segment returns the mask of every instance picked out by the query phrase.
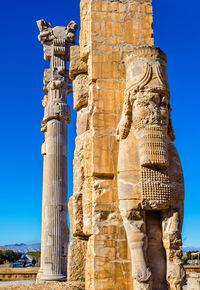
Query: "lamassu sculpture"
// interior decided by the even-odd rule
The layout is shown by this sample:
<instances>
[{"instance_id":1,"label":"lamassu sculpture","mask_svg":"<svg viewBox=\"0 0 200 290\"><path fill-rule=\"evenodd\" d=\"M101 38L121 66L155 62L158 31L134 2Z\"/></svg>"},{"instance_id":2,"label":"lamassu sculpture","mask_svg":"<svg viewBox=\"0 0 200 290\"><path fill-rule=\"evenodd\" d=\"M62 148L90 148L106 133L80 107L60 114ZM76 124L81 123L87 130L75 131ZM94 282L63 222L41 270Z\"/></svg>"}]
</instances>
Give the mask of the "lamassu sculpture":
<instances>
[{"instance_id":1,"label":"lamassu sculpture","mask_svg":"<svg viewBox=\"0 0 200 290\"><path fill-rule=\"evenodd\" d=\"M183 217L184 183L181 164L173 142L175 137L170 116L171 109L170 104L170 95L167 77L167 61L166 56L158 47L142 46L134 49L126 58L126 87L122 115L117 131L120 140L118 164L118 183L119 207L126 232L132 260L132 273L135 289L167 289L167 284L173 289L180 289L185 280L185 274L181 262L181 232Z\"/></svg>"}]
</instances>

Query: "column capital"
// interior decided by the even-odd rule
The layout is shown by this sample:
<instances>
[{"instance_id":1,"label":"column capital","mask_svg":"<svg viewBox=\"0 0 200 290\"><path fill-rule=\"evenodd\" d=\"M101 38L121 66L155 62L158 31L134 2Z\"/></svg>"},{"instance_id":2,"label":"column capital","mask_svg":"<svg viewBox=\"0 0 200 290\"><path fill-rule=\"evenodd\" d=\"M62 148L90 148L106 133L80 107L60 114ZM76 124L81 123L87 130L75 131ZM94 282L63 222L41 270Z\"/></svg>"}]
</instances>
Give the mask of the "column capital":
<instances>
[{"instance_id":1,"label":"column capital","mask_svg":"<svg viewBox=\"0 0 200 290\"><path fill-rule=\"evenodd\" d=\"M67 97L72 91L71 82L69 79L69 72L66 68L66 62L69 61L70 51L70 46L75 45L77 25L73 20L66 26L56 26L52 28L50 23L42 19L36 22L41 33L38 36L39 41L41 42L44 48L44 59L50 62L50 68L44 70L44 85L43 90L45 94L44 98L42 103L45 109L44 113L44 117L42 123L42 127L45 127L48 120L52 119L56 119L60 118L66 120L69 124L71 120L71 115L70 110L67 104Z\"/></svg>"}]
</instances>

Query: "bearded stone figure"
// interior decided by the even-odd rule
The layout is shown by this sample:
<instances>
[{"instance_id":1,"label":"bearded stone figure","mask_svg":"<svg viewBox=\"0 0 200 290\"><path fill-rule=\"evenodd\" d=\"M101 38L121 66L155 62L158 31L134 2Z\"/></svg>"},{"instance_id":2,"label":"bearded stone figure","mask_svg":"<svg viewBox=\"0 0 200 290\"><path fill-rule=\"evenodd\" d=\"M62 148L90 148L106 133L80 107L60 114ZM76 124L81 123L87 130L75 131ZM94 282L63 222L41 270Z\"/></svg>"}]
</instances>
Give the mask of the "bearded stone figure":
<instances>
[{"instance_id":1,"label":"bearded stone figure","mask_svg":"<svg viewBox=\"0 0 200 290\"><path fill-rule=\"evenodd\" d=\"M185 279L185 273L181 263L182 249L181 231L183 218L184 184L182 169L179 157L173 142L175 138L170 116L171 109L170 104L170 95L167 77L167 59L165 54L157 47L141 46L136 48L131 54L126 57L126 88L121 119L117 131L119 137L118 180L119 207L125 228L132 261L132 273L134 284L134 289L182 289Z\"/></svg>"}]
</instances>

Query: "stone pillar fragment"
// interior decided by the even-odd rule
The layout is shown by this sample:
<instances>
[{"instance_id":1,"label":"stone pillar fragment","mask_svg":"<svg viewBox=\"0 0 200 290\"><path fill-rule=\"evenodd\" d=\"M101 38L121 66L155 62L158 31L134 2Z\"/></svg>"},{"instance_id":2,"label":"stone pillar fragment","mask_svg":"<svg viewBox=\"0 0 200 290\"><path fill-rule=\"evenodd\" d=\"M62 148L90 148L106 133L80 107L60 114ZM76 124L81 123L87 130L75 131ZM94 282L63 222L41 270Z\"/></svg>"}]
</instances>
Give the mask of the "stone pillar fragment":
<instances>
[{"instance_id":1,"label":"stone pillar fragment","mask_svg":"<svg viewBox=\"0 0 200 290\"><path fill-rule=\"evenodd\" d=\"M85 288L91 290L114 289L131 290L133 283L131 273L131 262L130 251L128 247L126 234L121 216L119 212L118 199L117 176L118 143L116 137L116 129L120 119L124 92L126 84L125 73L124 54L132 50L135 45L153 45L152 14L151 0L146 1L136 0L125 1L101 0L80 0L80 6L81 18L80 47L72 47L70 51L70 77L73 81L74 101L74 108L77 112L77 130L76 147L74 157L74 190L70 205L74 214L72 221L70 216L70 221L73 238L88 240L85 262ZM69 261L74 255L69 254L73 247L69 246L68 265L72 265ZM78 249L79 245L72 241L72 245Z\"/></svg>"},{"instance_id":2,"label":"stone pillar fragment","mask_svg":"<svg viewBox=\"0 0 200 290\"><path fill-rule=\"evenodd\" d=\"M67 270L67 248L69 236L67 221L67 126L70 122L70 110L67 104L67 96L72 90L69 84L68 72L66 69L66 61L69 60L69 47L75 44L75 33L77 26L72 20L67 27L58 27L51 28L51 25L43 20L37 21L40 32L39 39L44 47L44 55L45 59L50 61L50 69L44 70L44 93L46 94L42 102L45 109L44 113L44 117L42 121L42 130L45 135L45 141L42 146L42 154L44 157L43 180L43 194L42 217L42 239L41 262L41 267L37 277L37 281L49 281L66 280Z\"/></svg>"},{"instance_id":3,"label":"stone pillar fragment","mask_svg":"<svg viewBox=\"0 0 200 290\"><path fill-rule=\"evenodd\" d=\"M85 280L85 272L86 256L88 240L88 234L85 230L85 223L86 219L85 210L85 206L87 207L89 201L86 201L89 190L86 189L86 184L84 166L85 158L84 154L87 141L84 139L87 133L89 112L88 107L88 91L89 87L88 83L87 66L87 62L80 60L80 50L78 46L73 46L70 50L70 66L69 75L73 83L73 87L74 109L77 110L77 129L76 148L74 154L73 170L74 174L74 181L73 196L71 197L69 202L70 224L72 239L69 246L68 253L68 275L67 277L68 281Z\"/></svg>"},{"instance_id":4,"label":"stone pillar fragment","mask_svg":"<svg viewBox=\"0 0 200 290\"><path fill-rule=\"evenodd\" d=\"M187 290L200 290L200 273L191 272L193 273L189 273L187 288Z\"/></svg>"}]
</instances>

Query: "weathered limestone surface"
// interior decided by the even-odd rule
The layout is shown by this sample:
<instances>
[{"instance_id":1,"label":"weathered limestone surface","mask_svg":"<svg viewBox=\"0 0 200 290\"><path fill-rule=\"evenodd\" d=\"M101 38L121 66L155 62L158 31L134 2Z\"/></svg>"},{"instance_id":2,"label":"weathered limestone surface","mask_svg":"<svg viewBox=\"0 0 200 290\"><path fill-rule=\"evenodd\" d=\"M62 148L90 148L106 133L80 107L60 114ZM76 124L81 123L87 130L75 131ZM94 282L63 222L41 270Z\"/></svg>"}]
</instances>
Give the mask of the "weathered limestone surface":
<instances>
[{"instance_id":1,"label":"weathered limestone surface","mask_svg":"<svg viewBox=\"0 0 200 290\"><path fill-rule=\"evenodd\" d=\"M42 217L42 238L41 261L41 267L37 277L37 282L48 281L66 280L67 272L67 248L69 235L67 221L67 126L70 121L70 110L67 104L67 96L72 90L68 83L70 83L66 66L66 61L69 60L69 47L75 44L75 33L77 26L72 20L67 27L57 26L51 29L51 25L43 20L39 20L37 24L40 31L39 38L44 47L44 59L50 61L50 68L44 70L44 91L45 95L42 103L45 109L42 124L42 130L45 136L45 141L42 146L42 154L44 157L43 180L43 194Z\"/></svg>"},{"instance_id":2,"label":"weathered limestone surface","mask_svg":"<svg viewBox=\"0 0 200 290\"><path fill-rule=\"evenodd\" d=\"M73 46L73 47L70 52L70 73L69 75L71 80L72 80L78 75L82 73L87 73L88 67L87 68L87 63L80 58L80 50L79 46Z\"/></svg>"},{"instance_id":3,"label":"weathered limestone surface","mask_svg":"<svg viewBox=\"0 0 200 290\"><path fill-rule=\"evenodd\" d=\"M44 285L43 283L34 285L26 285L6 286L0 285L0 289L5 290L27 290L58 290L62 289L69 290L84 290L85 288L85 282L75 281L71 282L56 282L58 283L52 282L46 282Z\"/></svg>"},{"instance_id":4,"label":"weathered limestone surface","mask_svg":"<svg viewBox=\"0 0 200 290\"><path fill-rule=\"evenodd\" d=\"M78 110L85 105L87 105L88 104L89 86L88 76L85 74L80 74L75 78L74 83L74 89L73 93L74 99L74 109L77 110Z\"/></svg>"},{"instance_id":5,"label":"weathered limestone surface","mask_svg":"<svg viewBox=\"0 0 200 290\"><path fill-rule=\"evenodd\" d=\"M1 269L0 267L0 281L3 280L9 280L7 281L16 280L34 280L36 277L39 269L38 267L26 268L6 268L2 267Z\"/></svg>"},{"instance_id":6,"label":"weathered limestone surface","mask_svg":"<svg viewBox=\"0 0 200 290\"><path fill-rule=\"evenodd\" d=\"M200 290L200 273L189 273L187 286L187 290Z\"/></svg>"},{"instance_id":7,"label":"weathered limestone surface","mask_svg":"<svg viewBox=\"0 0 200 290\"><path fill-rule=\"evenodd\" d=\"M141 289L181 289L184 282L185 273L181 264L181 232L183 216L184 185L181 164L173 142L175 138L170 115L170 94L167 76L167 60L165 54L158 48L154 47L152 24L152 0L136 0L124 1L102 0L81 0L80 6L81 10L80 48L76 46L70 48L70 77L73 81L74 95L74 108L77 112L77 134L74 158L74 192L69 204L71 229L73 239L69 248L68 273L72 273L73 269L70 260L83 239L87 245L87 251L82 252L85 269L85 289L118 289L122 290ZM68 276L72 281L74 275Z\"/></svg>"},{"instance_id":8,"label":"weathered limestone surface","mask_svg":"<svg viewBox=\"0 0 200 290\"><path fill-rule=\"evenodd\" d=\"M87 240L83 240L76 238L74 238L70 243L69 249L68 262L68 280L73 281L81 280L84 281L85 279L85 262L87 247Z\"/></svg>"}]
</instances>

